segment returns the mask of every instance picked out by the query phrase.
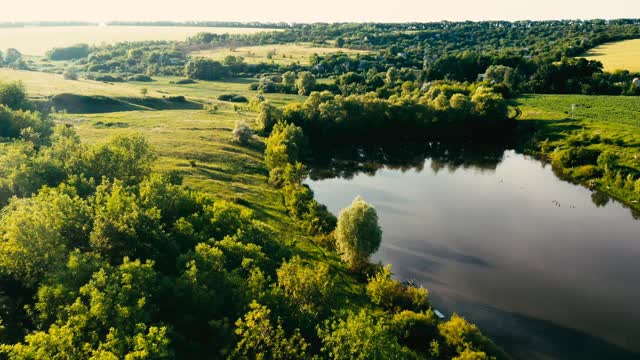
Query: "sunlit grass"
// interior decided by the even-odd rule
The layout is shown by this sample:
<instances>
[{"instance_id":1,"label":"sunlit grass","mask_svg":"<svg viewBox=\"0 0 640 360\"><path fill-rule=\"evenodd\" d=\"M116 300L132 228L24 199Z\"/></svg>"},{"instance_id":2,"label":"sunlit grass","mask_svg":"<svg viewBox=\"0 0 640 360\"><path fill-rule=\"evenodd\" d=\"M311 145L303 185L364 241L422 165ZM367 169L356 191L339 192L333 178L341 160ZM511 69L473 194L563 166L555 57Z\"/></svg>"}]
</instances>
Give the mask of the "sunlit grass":
<instances>
[{"instance_id":1,"label":"sunlit grass","mask_svg":"<svg viewBox=\"0 0 640 360\"><path fill-rule=\"evenodd\" d=\"M363 54L367 51L344 49L333 47L317 47L306 44L285 44L283 45L269 45L257 46L239 47L234 49L222 48L200 51L192 53L193 56L201 56L217 60L223 60L227 55L239 56L243 57L245 62L254 64L263 62L266 63L273 63L283 65L288 65L293 63L308 64L310 57L314 54L323 55L331 53L342 52L349 54Z\"/></svg>"},{"instance_id":2,"label":"sunlit grass","mask_svg":"<svg viewBox=\"0 0 640 360\"><path fill-rule=\"evenodd\" d=\"M107 83L82 79L76 81L66 80L60 75L40 72L20 71L0 68L0 81L22 81L28 89L29 95L33 98L44 98L63 93L72 93L84 95L99 95L119 98L140 96L140 88L147 88L149 97L185 96L191 100L204 103L215 102L219 95L232 93L246 96L249 99L258 93L249 89L249 84L256 79L231 79L223 81L198 81L193 84L178 85L169 83L180 79L175 77L154 77L155 81L148 82ZM303 101L303 97L297 95L281 94L265 94L266 98L274 104L280 105L293 101Z\"/></svg>"},{"instance_id":3,"label":"sunlit grass","mask_svg":"<svg viewBox=\"0 0 640 360\"><path fill-rule=\"evenodd\" d=\"M618 42L605 44L590 50L582 56L592 60L602 61L605 71L626 70L634 72L640 72L640 39L635 39Z\"/></svg>"}]
</instances>

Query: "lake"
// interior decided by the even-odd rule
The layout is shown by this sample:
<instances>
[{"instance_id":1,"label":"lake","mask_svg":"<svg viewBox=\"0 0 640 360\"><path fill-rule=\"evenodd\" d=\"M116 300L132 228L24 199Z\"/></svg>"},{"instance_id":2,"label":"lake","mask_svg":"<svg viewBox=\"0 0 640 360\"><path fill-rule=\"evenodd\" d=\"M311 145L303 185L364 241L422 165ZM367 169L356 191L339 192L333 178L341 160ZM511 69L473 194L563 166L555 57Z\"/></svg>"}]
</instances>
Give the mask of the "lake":
<instances>
[{"instance_id":1,"label":"lake","mask_svg":"<svg viewBox=\"0 0 640 360\"><path fill-rule=\"evenodd\" d=\"M563 358L568 359L614 359L639 358L640 346L640 223L631 211L621 204L585 187L564 181L556 176L549 165L511 150L492 151L487 154L452 154L450 150L441 150L435 160L423 154L404 163L384 154L377 156L382 162L361 160L335 166L329 171L324 167L315 168L306 183L314 190L317 201L327 206L336 215L358 195L376 207L383 232L383 241L379 251L372 258L373 262L391 263L397 280L412 280L428 289L432 305L449 317L454 311L473 322L516 358L531 359Z\"/></svg>"}]
</instances>

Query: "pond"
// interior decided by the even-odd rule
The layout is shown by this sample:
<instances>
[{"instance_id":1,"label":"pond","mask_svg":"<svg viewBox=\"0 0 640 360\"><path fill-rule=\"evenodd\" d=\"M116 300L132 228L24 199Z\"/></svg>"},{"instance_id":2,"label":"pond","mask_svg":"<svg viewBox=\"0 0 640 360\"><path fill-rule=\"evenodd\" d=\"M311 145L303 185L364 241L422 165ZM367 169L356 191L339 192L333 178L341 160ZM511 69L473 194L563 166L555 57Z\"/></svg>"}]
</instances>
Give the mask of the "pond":
<instances>
[{"instance_id":1,"label":"pond","mask_svg":"<svg viewBox=\"0 0 640 360\"><path fill-rule=\"evenodd\" d=\"M315 168L307 182L319 202L326 205L336 215L358 195L376 207L383 232L383 241L379 251L372 258L373 262L391 263L397 279L414 281L428 289L433 306L449 316L455 312L473 322L516 358L531 359L561 358L570 359L619 359L640 357L640 222L632 211L621 204L585 187L561 180L548 165L508 149L485 153L455 153L443 149L437 156L425 155L395 162L393 156L379 154L374 162L361 153L359 160Z\"/></svg>"}]
</instances>

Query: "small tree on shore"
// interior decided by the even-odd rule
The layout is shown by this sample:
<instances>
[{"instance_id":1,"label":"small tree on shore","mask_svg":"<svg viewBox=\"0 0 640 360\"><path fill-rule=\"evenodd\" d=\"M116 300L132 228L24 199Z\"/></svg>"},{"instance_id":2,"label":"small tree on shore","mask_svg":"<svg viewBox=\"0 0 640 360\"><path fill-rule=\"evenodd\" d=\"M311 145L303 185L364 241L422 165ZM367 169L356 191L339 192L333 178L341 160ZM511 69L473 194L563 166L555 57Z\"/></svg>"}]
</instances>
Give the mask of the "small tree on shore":
<instances>
[{"instance_id":1,"label":"small tree on shore","mask_svg":"<svg viewBox=\"0 0 640 360\"><path fill-rule=\"evenodd\" d=\"M147 98L146 97L148 93L148 89L145 87L146 88L142 88L141 87L140 92L143 98Z\"/></svg>"},{"instance_id":2,"label":"small tree on shore","mask_svg":"<svg viewBox=\"0 0 640 360\"><path fill-rule=\"evenodd\" d=\"M336 243L337 249L343 261L347 263L350 269L355 270L360 270L369 260L370 255L377 251L380 245L382 236L382 232L378 224L378 218L376 210L358 196L354 200L349 208L343 209L340 213L336 229Z\"/></svg>"}]
</instances>

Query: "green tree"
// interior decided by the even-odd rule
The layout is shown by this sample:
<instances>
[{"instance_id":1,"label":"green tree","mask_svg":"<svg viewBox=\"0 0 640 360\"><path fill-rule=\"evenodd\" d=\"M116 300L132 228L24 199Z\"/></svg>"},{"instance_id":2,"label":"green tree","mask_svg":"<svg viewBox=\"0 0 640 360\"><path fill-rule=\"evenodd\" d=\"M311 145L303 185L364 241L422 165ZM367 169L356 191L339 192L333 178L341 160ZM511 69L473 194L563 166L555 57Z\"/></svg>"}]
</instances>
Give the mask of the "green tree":
<instances>
[{"instance_id":1,"label":"green tree","mask_svg":"<svg viewBox=\"0 0 640 360\"><path fill-rule=\"evenodd\" d=\"M474 104L476 113L481 116L493 120L501 120L507 118L508 110L507 104L502 95L495 93L492 89L485 87L479 87L474 93L471 99Z\"/></svg>"},{"instance_id":2,"label":"green tree","mask_svg":"<svg viewBox=\"0 0 640 360\"><path fill-rule=\"evenodd\" d=\"M325 323L324 328L319 329L318 333L323 345L322 351L329 359L344 360L354 360L358 359L365 360L404 359L417 358L416 354L407 348L399 344L392 327L384 318L376 318L365 310L361 310L358 314L351 314L345 319Z\"/></svg>"},{"instance_id":3,"label":"green tree","mask_svg":"<svg viewBox=\"0 0 640 360\"><path fill-rule=\"evenodd\" d=\"M485 75L485 80L497 84L502 83L506 83L510 84L513 76L514 69L510 67L501 65L492 65L486 70Z\"/></svg>"},{"instance_id":4,"label":"green tree","mask_svg":"<svg viewBox=\"0 0 640 360\"><path fill-rule=\"evenodd\" d=\"M14 110L25 109L29 109L29 102L28 104L26 89L23 83L19 81L15 82L11 82L7 83L0 82L0 105L4 105Z\"/></svg>"},{"instance_id":5,"label":"green tree","mask_svg":"<svg viewBox=\"0 0 640 360\"><path fill-rule=\"evenodd\" d=\"M310 94L315 88L316 84L316 77L310 72L306 71L298 73L298 79L296 84L298 90L298 94L306 96Z\"/></svg>"},{"instance_id":6,"label":"green tree","mask_svg":"<svg viewBox=\"0 0 640 360\"><path fill-rule=\"evenodd\" d=\"M296 76L295 72L291 71L286 71L288 72L283 73L282 78L282 83L289 86L294 86L296 83L297 76Z\"/></svg>"},{"instance_id":7,"label":"green tree","mask_svg":"<svg viewBox=\"0 0 640 360\"><path fill-rule=\"evenodd\" d=\"M305 266L301 258L297 256L288 262L284 262L281 267L277 270L278 286L283 292L289 301L297 307L301 312L314 315L318 315L323 309L327 309L331 305L333 284L330 277L328 264L321 263L314 266Z\"/></svg>"},{"instance_id":8,"label":"green tree","mask_svg":"<svg viewBox=\"0 0 640 360\"><path fill-rule=\"evenodd\" d=\"M368 262L370 255L377 251L380 245L382 236L382 232L378 224L378 218L376 210L358 196L355 198L350 207L342 210L339 215L335 233L337 250L340 254L342 259L353 270L361 269Z\"/></svg>"},{"instance_id":9,"label":"green tree","mask_svg":"<svg viewBox=\"0 0 640 360\"><path fill-rule=\"evenodd\" d=\"M280 167L284 168L288 164L292 164L296 162L300 159L301 153L304 148L304 136L301 128L291 124L277 123L266 142L265 159L265 163L269 169Z\"/></svg>"},{"instance_id":10,"label":"green tree","mask_svg":"<svg viewBox=\"0 0 640 360\"><path fill-rule=\"evenodd\" d=\"M295 330L292 334L286 334L280 321L276 321L275 327L271 320L271 310L266 307L255 302L250 305L250 311L242 318L236 322L236 334L240 339L237 344L234 356L243 359L282 359L286 360L303 359L309 358L308 351L310 346L300 334L299 330Z\"/></svg>"},{"instance_id":11,"label":"green tree","mask_svg":"<svg viewBox=\"0 0 640 360\"><path fill-rule=\"evenodd\" d=\"M6 207L0 220L0 265L4 271L28 285L32 286L40 282L45 275L58 270L65 265L69 251L75 247L86 247L88 236L86 225L90 220L89 210L86 203L64 187L58 190L47 189L34 198L20 199L15 199Z\"/></svg>"},{"instance_id":12,"label":"green tree","mask_svg":"<svg viewBox=\"0 0 640 360\"><path fill-rule=\"evenodd\" d=\"M387 308L391 308L396 302L398 297L400 296L401 290L399 282L391 278L391 265L387 265L382 268L371 278L370 276L366 289L371 301L375 304L384 306Z\"/></svg>"},{"instance_id":13,"label":"green tree","mask_svg":"<svg viewBox=\"0 0 640 360\"><path fill-rule=\"evenodd\" d=\"M259 103L259 114L257 120L256 120L261 131L267 134L271 131L273 127L279 120L281 116L281 112L278 108L267 101Z\"/></svg>"},{"instance_id":14,"label":"green tree","mask_svg":"<svg viewBox=\"0 0 640 360\"><path fill-rule=\"evenodd\" d=\"M101 359L168 359L173 356L169 346L170 342L166 326L152 321L155 311L150 303L157 289L157 276L153 268L153 263L143 263L126 259L118 268L107 267L95 272L90 281L81 287L75 300L58 309L57 321L47 329L34 332L26 336L24 343L2 346L1 350L6 353L13 359L32 359L47 358L70 359L90 358Z\"/></svg>"}]
</instances>

